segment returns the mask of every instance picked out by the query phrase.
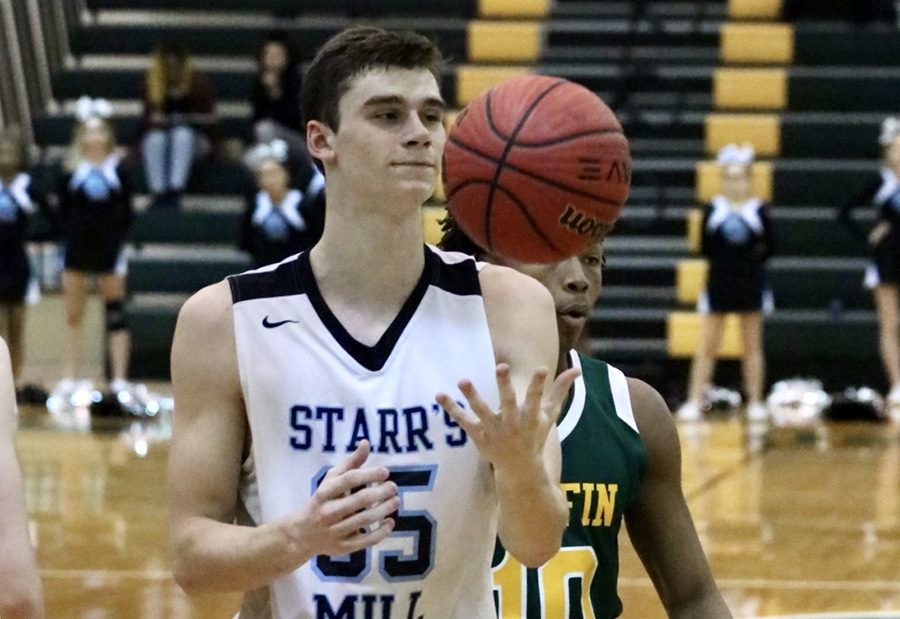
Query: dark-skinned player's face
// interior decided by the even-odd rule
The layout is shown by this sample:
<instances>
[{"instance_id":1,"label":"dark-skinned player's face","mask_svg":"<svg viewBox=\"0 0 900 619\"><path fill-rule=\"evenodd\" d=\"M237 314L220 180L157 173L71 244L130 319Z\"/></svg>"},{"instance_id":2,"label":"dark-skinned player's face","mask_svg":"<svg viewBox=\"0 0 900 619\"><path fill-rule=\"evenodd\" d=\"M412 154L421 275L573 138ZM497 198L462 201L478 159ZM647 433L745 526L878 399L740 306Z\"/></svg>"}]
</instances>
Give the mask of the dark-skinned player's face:
<instances>
[{"instance_id":1,"label":"dark-skinned player's face","mask_svg":"<svg viewBox=\"0 0 900 619\"><path fill-rule=\"evenodd\" d=\"M603 245L602 240L598 240L577 256L556 263L546 264L506 264L522 273L530 276L542 283L550 292L555 302L557 322L561 352L566 352L575 346L581 333L600 294L602 283Z\"/></svg>"}]
</instances>

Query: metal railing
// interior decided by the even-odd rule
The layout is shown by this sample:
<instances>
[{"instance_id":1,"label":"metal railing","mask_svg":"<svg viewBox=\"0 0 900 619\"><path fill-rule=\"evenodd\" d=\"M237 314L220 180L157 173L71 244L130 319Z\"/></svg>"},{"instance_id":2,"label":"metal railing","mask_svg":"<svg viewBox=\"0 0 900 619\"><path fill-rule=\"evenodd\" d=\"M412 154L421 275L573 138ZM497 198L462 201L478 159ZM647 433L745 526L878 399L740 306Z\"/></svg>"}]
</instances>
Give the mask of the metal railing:
<instances>
[{"instance_id":1,"label":"metal railing","mask_svg":"<svg viewBox=\"0 0 900 619\"><path fill-rule=\"evenodd\" d=\"M18 124L29 143L33 142L32 118L34 114L44 111L52 100L52 76L70 59L69 32L78 22L82 13L86 10L85 0L0 0L0 128Z\"/></svg>"}]
</instances>

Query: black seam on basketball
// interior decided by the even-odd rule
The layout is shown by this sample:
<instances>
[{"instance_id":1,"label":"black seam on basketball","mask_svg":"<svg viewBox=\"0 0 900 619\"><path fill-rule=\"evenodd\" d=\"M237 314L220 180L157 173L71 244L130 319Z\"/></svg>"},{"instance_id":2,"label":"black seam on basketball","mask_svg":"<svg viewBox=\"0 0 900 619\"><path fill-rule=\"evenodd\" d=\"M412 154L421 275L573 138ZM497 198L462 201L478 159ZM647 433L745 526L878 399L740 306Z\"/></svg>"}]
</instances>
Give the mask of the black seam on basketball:
<instances>
[{"instance_id":1,"label":"black seam on basketball","mask_svg":"<svg viewBox=\"0 0 900 619\"><path fill-rule=\"evenodd\" d=\"M507 162L505 166L507 169L515 171L528 177L539 181L554 187L560 188L579 196L586 197L604 204L615 206L621 206L618 201L613 200L587 192L573 188L561 183L556 182L552 180L514 165ZM498 159L466 143L450 137L449 141L460 148L494 163L499 163ZM449 197L453 192L446 196Z\"/></svg>"},{"instance_id":2,"label":"black seam on basketball","mask_svg":"<svg viewBox=\"0 0 900 619\"><path fill-rule=\"evenodd\" d=\"M521 214L526 220L533 230L544 242L547 246L562 257L566 256L544 233L533 219L525 204L516 196L510 191L501 185L497 185L497 189L507 195L511 201L515 204Z\"/></svg>"},{"instance_id":3,"label":"black seam on basketball","mask_svg":"<svg viewBox=\"0 0 900 619\"><path fill-rule=\"evenodd\" d=\"M537 148L554 146L583 137L595 135L614 134L623 134L624 132L619 129L595 129L576 133L546 141L540 142L523 142L519 141L514 143L514 147L527 148Z\"/></svg>"},{"instance_id":4,"label":"black seam on basketball","mask_svg":"<svg viewBox=\"0 0 900 619\"><path fill-rule=\"evenodd\" d=\"M493 198L499 177L502 173L508 155L513 146L517 134L521 131L531 114L542 100L553 90L566 83L566 80L558 80L535 97L528 107L522 114L507 141L500 158L496 163L496 168L490 189L488 193L485 214L486 242L488 250L494 250L491 240L490 217L493 205ZM491 111L491 100L489 91L486 102L486 118L493 131L500 135L494 126Z\"/></svg>"}]
</instances>

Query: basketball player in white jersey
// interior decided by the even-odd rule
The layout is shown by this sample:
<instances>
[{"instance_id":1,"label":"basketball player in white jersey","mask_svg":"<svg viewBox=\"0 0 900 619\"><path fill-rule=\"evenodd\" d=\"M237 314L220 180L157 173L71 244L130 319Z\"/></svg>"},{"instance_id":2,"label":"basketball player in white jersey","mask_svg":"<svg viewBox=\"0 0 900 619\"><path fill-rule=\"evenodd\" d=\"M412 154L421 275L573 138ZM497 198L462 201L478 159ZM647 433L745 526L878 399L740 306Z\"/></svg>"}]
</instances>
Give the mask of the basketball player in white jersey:
<instances>
[{"instance_id":1,"label":"basketball player in white jersey","mask_svg":"<svg viewBox=\"0 0 900 619\"><path fill-rule=\"evenodd\" d=\"M44 617L44 610L40 580L29 536L24 502L22 498L22 485L20 471L14 447L15 419L15 395L8 349L4 340L0 338L0 617L14 619L38 619Z\"/></svg>"},{"instance_id":2,"label":"basketball player in white jersey","mask_svg":"<svg viewBox=\"0 0 900 619\"><path fill-rule=\"evenodd\" d=\"M558 343L552 297L538 282L516 272L424 246L420 207L432 192L445 139L438 82L440 54L431 42L415 34L358 27L336 35L320 49L304 80L303 104L309 151L325 169L328 212L322 240L309 251L201 290L182 309L173 343L172 374L176 407L170 462L171 529L175 579L188 591L244 591L241 618L477 619L493 617L490 565L494 533L521 563L537 567L557 552L567 516L565 499L559 488L560 452L554 423L562 401L579 370L568 370L551 382L548 370L555 367Z\"/></svg>"}]
</instances>

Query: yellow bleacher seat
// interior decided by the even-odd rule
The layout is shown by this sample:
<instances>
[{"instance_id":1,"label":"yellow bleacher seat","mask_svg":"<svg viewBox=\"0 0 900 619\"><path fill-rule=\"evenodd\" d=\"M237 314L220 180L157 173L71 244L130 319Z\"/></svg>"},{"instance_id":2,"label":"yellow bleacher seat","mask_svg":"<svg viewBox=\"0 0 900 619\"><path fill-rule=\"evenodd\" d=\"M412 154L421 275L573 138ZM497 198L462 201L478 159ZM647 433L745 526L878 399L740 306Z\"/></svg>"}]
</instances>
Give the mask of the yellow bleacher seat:
<instances>
[{"instance_id":1,"label":"yellow bleacher seat","mask_svg":"<svg viewBox=\"0 0 900 619\"><path fill-rule=\"evenodd\" d=\"M708 115L705 120L705 145L706 153L713 156L724 146L731 143L741 144L748 143L752 144L757 156L778 156L780 152L781 141L780 118L775 114L725 114L713 113Z\"/></svg>"},{"instance_id":2,"label":"yellow bleacher seat","mask_svg":"<svg viewBox=\"0 0 900 619\"><path fill-rule=\"evenodd\" d=\"M478 5L478 15L482 17L525 18L525 17L538 18L544 17L548 15L550 8L550 0L479 0Z\"/></svg>"},{"instance_id":3,"label":"yellow bleacher seat","mask_svg":"<svg viewBox=\"0 0 900 619\"><path fill-rule=\"evenodd\" d=\"M442 237L441 226L440 221L446 217L446 208L439 206L422 206L422 219L425 238L425 242L432 245L436 245Z\"/></svg>"},{"instance_id":4,"label":"yellow bleacher seat","mask_svg":"<svg viewBox=\"0 0 900 619\"><path fill-rule=\"evenodd\" d=\"M534 63L539 59L541 51L542 35L540 23L535 21L502 21L472 20L468 27L468 62L511 62Z\"/></svg>"},{"instance_id":5,"label":"yellow bleacher seat","mask_svg":"<svg viewBox=\"0 0 900 619\"><path fill-rule=\"evenodd\" d=\"M684 304L696 304L701 292L705 289L708 270L708 264L705 258L692 258L680 261L676 266L676 293L678 302Z\"/></svg>"},{"instance_id":6,"label":"yellow bleacher seat","mask_svg":"<svg viewBox=\"0 0 900 619\"><path fill-rule=\"evenodd\" d=\"M508 78L519 75L525 75L530 72L528 68L516 66L480 66L468 65L459 67L457 71L457 84L456 103L461 106L467 104L488 89Z\"/></svg>"},{"instance_id":7,"label":"yellow bleacher seat","mask_svg":"<svg viewBox=\"0 0 900 619\"><path fill-rule=\"evenodd\" d=\"M719 68L714 71L713 80L713 92L714 104L717 109L743 109L779 110L787 108L787 70L780 68L772 69Z\"/></svg>"},{"instance_id":8,"label":"yellow bleacher seat","mask_svg":"<svg viewBox=\"0 0 900 619\"><path fill-rule=\"evenodd\" d=\"M667 344L669 357L681 358L693 356L700 341L703 315L696 312L675 311L670 313L667 318ZM720 349L717 357L722 358L738 358L742 356L743 348L738 316L730 313L726 318Z\"/></svg>"},{"instance_id":9,"label":"yellow bleacher seat","mask_svg":"<svg viewBox=\"0 0 900 619\"><path fill-rule=\"evenodd\" d=\"M727 23L721 28L720 59L724 63L792 64L794 49L794 31L792 25L783 23Z\"/></svg>"}]
</instances>

